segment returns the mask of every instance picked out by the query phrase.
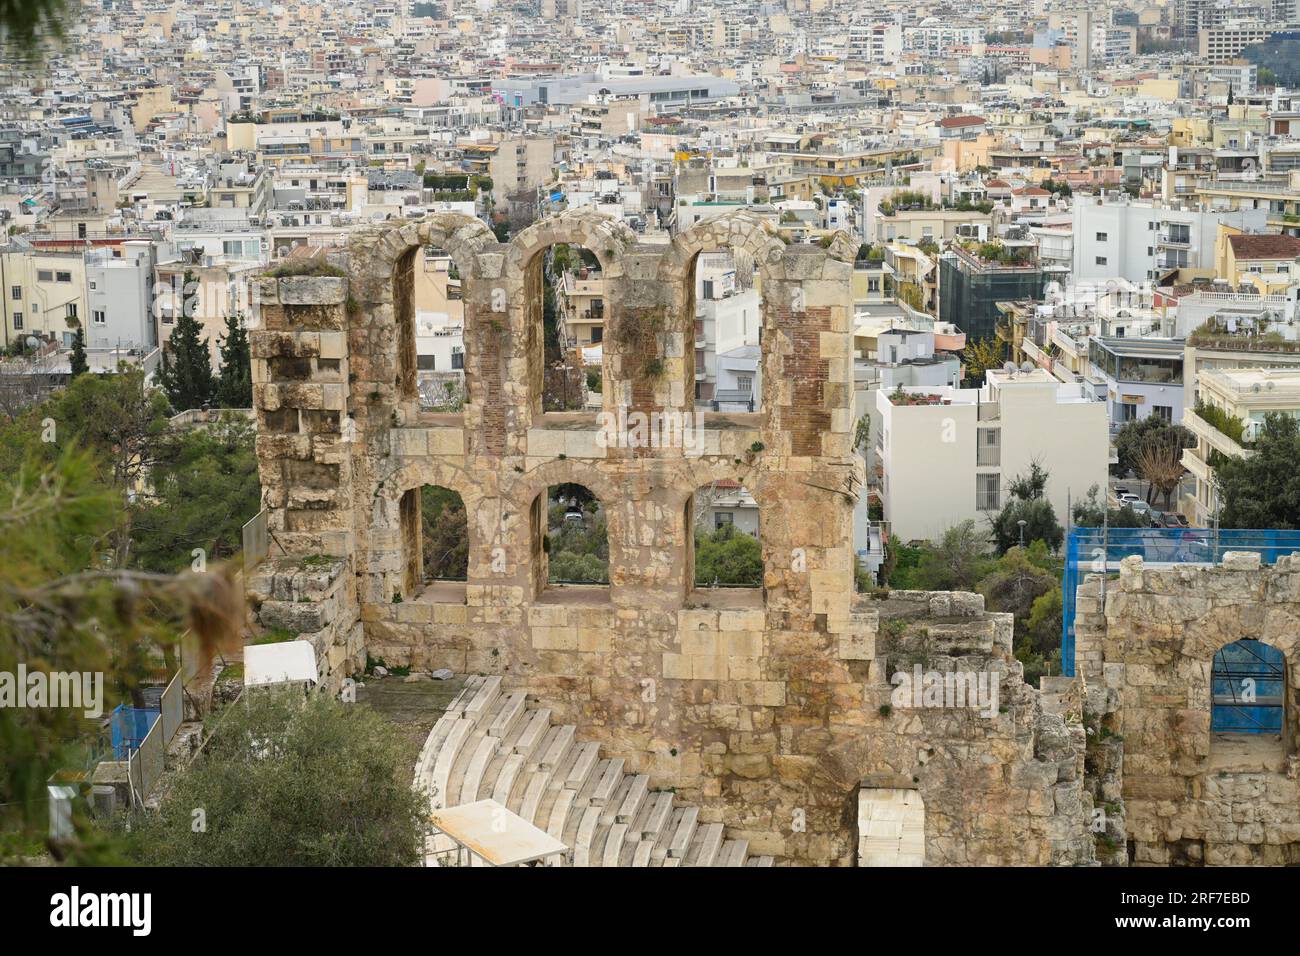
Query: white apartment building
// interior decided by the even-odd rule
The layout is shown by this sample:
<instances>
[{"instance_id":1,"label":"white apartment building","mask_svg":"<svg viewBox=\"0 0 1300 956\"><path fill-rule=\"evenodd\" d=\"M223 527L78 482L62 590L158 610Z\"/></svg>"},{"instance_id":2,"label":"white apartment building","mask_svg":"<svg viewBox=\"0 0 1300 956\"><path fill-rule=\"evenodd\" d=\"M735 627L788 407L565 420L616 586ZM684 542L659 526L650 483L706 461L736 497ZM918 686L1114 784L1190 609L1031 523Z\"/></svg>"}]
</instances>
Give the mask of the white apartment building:
<instances>
[{"instance_id":1,"label":"white apartment building","mask_svg":"<svg viewBox=\"0 0 1300 956\"><path fill-rule=\"evenodd\" d=\"M848 35L848 59L874 63L891 63L897 61L903 50L903 41L902 28L895 24L852 25Z\"/></svg>"},{"instance_id":2,"label":"white apartment building","mask_svg":"<svg viewBox=\"0 0 1300 956\"><path fill-rule=\"evenodd\" d=\"M1068 275L1073 270L1074 254L1074 240L1071 220L1067 217L1052 217L1039 220L1037 224L1029 224L1029 233L1038 243L1039 260L1044 271L1058 275Z\"/></svg>"},{"instance_id":3,"label":"white apartment building","mask_svg":"<svg viewBox=\"0 0 1300 956\"><path fill-rule=\"evenodd\" d=\"M968 47L985 42L983 28L971 25L962 25L943 21L938 18L930 17L918 25L909 27L904 31L904 49L929 57L938 57L949 55L955 47Z\"/></svg>"},{"instance_id":4,"label":"white apartment building","mask_svg":"<svg viewBox=\"0 0 1300 956\"><path fill-rule=\"evenodd\" d=\"M697 260L696 319L696 400L706 404L716 403L719 410L741 411L759 408L761 392L760 363L761 296L751 280L738 278L736 265L730 253L702 253Z\"/></svg>"},{"instance_id":5,"label":"white apartment building","mask_svg":"<svg viewBox=\"0 0 1300 956\"><path fill-rule=\"evenodd\" d=\"M868 487L877 484L877 449L880 439L881 417L874 412L878 394L892 392L900 385L928 390L938 387L957 388L961 377L960 342L964 343L964 337L938 323L939 336L934 328L910 328L900 308L896 319L889 311L897 306L883 306L863 315L855 330L855 354L859 342L864 342L862 352L869 354L870 358L856 357L854 365L854 425L867 415L869 431L865 448L855 449L866 459ZM872 548L873 523L870 514L870 495L862 494L854 509L854 548L864 560ZM940 343L944 351L936 351L936 343Z\"/></svg>"},{"instance_id":6,"label":"white apartment building","mask_svg":"<svg viewBox=\"0 0 1300 956\"><path fill-rule=\"evenodd\" d=\"M1073 280L1077 283L1121 278L1136 283L1146 282L1175 269L1215 270L1215 242L1218 225L1223 223L1247 232L1263 232L1267 221L1267 210L1205 211L1172 207L1157 203L1080 196L1073 206Z\"/></svg>"},{"instance_id":7,"label":"white apartment building","mask_svg":"<svg viewBox=\"0 0 1300 956\"><path fill-rule=\"evenodd\" d=\"M1111 422L1117 424L1138 421L1155 416L1172 423L1180 423L1184 410L1184 353L1182 340L1155 336L1121 335L1102 334L1089 337L1089 379L1104 384ZM1126 328L1104 321L1103 326L1107 332L1129 332L1133 325L1142 324L1140 319Z\"/></svg>"},{"instance_id":8,"label":"white apartment building","mask_svg":"<svg viewBox=\"0 0 1300 956\"><path fill-rule=\"evenodd\" d=\"M1063 384L1041 369L1028 372L988 372L986 385L975 390L944 387L904 388L908 400L896 405L897 392L878 391L875 413L881 420L880 454L885 518L897 540L937 539L947 529L970 518L983 528L1007 500L1007 484L1037 461L1049 474L1046 494L1063 524L1071 501L1084 497L1093 485L1106 487L1109 444L1106 408L1086 383Z\"/></svg>"},{"instance_id":9,"label":"white apartment building","mask_svg":"<svg viewBox=\"0 0 1300 956\"><path fill-rule=\"evenodd\" d=\"M96 250L86 254L87 316L83 322L87 348L133 351L143 355L151 351L158 345L156 322L153 313L153 283L157 249L149 240L130 240L122 244L121 256L113 256L109 250Z\"/></svg>"}]
</instances>

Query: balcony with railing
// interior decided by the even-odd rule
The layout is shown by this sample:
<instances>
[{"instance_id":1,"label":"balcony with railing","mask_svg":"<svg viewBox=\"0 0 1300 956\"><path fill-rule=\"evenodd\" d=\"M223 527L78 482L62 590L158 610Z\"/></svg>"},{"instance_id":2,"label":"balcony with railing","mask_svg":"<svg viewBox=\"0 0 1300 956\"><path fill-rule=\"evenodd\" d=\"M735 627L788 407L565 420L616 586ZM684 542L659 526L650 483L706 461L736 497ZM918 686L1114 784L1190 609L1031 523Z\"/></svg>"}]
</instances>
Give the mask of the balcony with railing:
<instances>
[{"instance_id":1,"label":"balcony with railing","mask_svg":"<svg viewBox=\"0 0 1300 956\"><path fill-rule=\"evenodd\" d=\"M1239 439L1226 433L1215 424L1192 409L1183 409L1183 424L1200 440L1204 442L1208 450L1212 450L1231 457L1248 457L1255 453L1250 449L1242 445ZM1199 446L1195 453L1199 459L1201 455ZM1186 453L1189 449L1184 452L1184 463L1188 457Z\"/></svg>"},{"instance_id":2,"label":"balcony with railing","mask_svg":"<svg viewBox=\"0 0 1300 956\"><path fill-rule=\"evenodd\" d=\"M1199 481L1208 482L1212 480L1212 470L1206 461L1201 457L1198 446L1183 449L1181 459L1181 465Z\"/></svg>"}]
</instances>

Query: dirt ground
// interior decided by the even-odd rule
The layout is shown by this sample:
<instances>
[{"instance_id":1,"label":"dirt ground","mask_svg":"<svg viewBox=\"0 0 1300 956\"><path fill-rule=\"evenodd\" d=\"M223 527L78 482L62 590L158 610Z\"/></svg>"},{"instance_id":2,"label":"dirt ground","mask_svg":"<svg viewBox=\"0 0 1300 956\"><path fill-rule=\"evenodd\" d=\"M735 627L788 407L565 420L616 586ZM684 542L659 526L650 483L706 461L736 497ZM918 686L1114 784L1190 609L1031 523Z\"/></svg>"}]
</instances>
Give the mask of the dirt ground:
<instances>
[{"instance_id":1,"label":"dirt ground","mask_svg":"<svg viewBox=\"0 0 1300 956\"><path fill-rule=\"evenodd\" d=\"M432 727L445 711L446 707L462 689L465 679L462 674L446 680L434 680L426 678L410 679L396 676L378 677L371 675L364 678L357 690L357 701L367 705L387 718L400 728L404 738L413 746L413 757L418 754Z\"/></svg>"}]
</instances>

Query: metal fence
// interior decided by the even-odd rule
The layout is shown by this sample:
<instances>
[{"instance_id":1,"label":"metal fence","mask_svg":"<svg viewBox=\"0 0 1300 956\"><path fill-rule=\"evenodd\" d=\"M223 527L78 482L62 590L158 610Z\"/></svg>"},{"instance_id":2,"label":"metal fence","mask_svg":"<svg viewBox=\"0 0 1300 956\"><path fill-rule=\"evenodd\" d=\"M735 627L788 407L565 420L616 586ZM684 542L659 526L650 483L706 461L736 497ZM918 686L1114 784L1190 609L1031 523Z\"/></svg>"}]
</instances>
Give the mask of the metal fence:
<instances>
[{"instance_id":1,"label":"metal fence","mask_svg":"<svg viewBox=\"0 0 1300 956\"><path fill-rule=\"evenodd\" d=\"M154 720L152 728L146 735L135 755L140 768L140 785L139 796L141 800L147 799L154 789L162 775L164 768L166 747L163 732L163 720Z\"/></svg>"},{"instance_id":2,"label":"metal fence","mask_svg":"<svg viewBox=\"0 0 1300 956\"><path fill-rule=\"evenodd\" d=\"M1278 557L1300 551L1300 530L1194 528L1174 529L1074 527L1067 538L1062 589L1063 610L1062 631L1062 671L1067 676L1075 676L1075 634L1076 590L1084 575L1091 573L1107 575L1118 571L1119 562L1131 555L1141 555L1145 565L1158 567L1179 564L1216 566L1227 552L1257 552L1265 565L1274 563Z\"/></svg>"},{"instance_id":3,"label":"metal fence","mask_svg":"<svg viewBox=\"0 0 1300 956\"><path fill-rule=\"evenodd\" d=\"M184 719L184 697L181 676L178 672L167 686L162 695L160 705L162 731L164 744L169 744Z\"/></svg>"},{"instance_id":4,"label":"metal fence","mask_svg":"<svg viewBox=\"0 0 1300 956\"><path fill-rule=\"evenodd\" d=\"M164 771L166 749L184 720L184 696L182 676L178 671L156 697L158 706L139 708L120 705L110 715L110 735L113 758L126 764L133 802L138 803L146 799L156 786ZM146 699L150 698L149 688L145 688Z\"/></svg>"},{"instance_id":5,"label":"metal fence","mask_svg":"<svg viewBox=\"0 0 1300 956\"><path fill-rule=\"evenodd\" d=\"M126 761L127 767L131 806L140 806L144 800L142 776L142 762L138 750L133 750Z\"/></svg>"},{"instance_id":6,"label":"metal fence","mask_svg":"<svg viewBox=\"0 0 1300 956\"><path fill-rule=\"evenodd\" d=\"M243 566L246 573L251 572L268 555L269 547L268 512L264 507L260 512L242 526L242 536Z\"/></svg>"}]
</instances>

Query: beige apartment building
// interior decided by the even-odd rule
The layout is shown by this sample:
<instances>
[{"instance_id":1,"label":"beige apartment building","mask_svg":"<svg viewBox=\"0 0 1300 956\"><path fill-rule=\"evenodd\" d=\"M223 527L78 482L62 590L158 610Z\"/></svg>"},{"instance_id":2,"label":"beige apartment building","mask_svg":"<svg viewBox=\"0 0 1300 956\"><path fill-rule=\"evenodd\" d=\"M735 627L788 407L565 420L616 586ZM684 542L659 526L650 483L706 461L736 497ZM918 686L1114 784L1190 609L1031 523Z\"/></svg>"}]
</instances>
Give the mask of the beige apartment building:
<instances>
[{"instance_id":1,"label":"beige apartment building","mask_svg":"<svg viewBox=\"0 0 1300 956\"><path fill-rule=\"evenodd\" d=\"M1262 22L1244 22L1205 29L1198 31L1198 53L1201 58L1211 63L1225 63L1239 58L1243 49L1247 46L1264 42L1268 39L1272 31Z\"/></svg>"},{"instance_id":2,"label":"beige apartment building","mask_svg":"<svg viewBox=\"0 0 1300 956\"><path fill-rule=\"evenodd\" d=\"M598 270L583 268L575 271L565 271L555 289L560 341L563 348L584 347L600 344L604 338L606 282Z\"/></svg>"},{"instance_id":3,"label":"beige apartment building","mask_svg":"<svg viewBox=\"0 0 1300 956\"><path fill-rule=\"evenodd\" d=\"M485 168L492 180L494 193L499 196L508 197L522 190L534 189L550 181L553 175L555 156L555 140L549 136L513 136L494 144L489 154Z\"/></svg>"},{"instance_id":4,"label":"beige apartment building","mask_svg":"<svg viewBox=\"0 0 1300 956\"><path fill-rule=\"evenodd\" d=\"M34 335L44 338L54 337L61 342L77 323L86 320L88 291L85 258L82 253L10 248L0 252L0 280L3 284L3 346L9 346L19 338Z\"/></svg>"},{"instance_id":5,"label":"beige apartment building","mask_svg":"<svg viewBox=\"0 0 1300 956\"><path fill-rule=\"evenodd\" d=\"M986 385L975 390L924 386L877 393L874 413L882 421L877 451L881 465L885 519L897 540L936 540L947 529L969 518L982 530L1008 499L1007 485L1036 462L1049 472L1046 494L1062 524L1071 502L1085 497L1093 484L1105 489L1109 456L1108 420L1105 402L1096 400L1088 383L1061 383L1040 368L1029 372L988 372Z\"/></svg>"},{"instance_id":6,"label":"beige apartment building","mask_svg":"<svg viewBox=\"0 0 1300 956\"><path fill-rule=\"evenodd\" d=\"M1201 526L1210 526L1220 506L1211 461L1217 454L1237 458L1255 454L1249 447L1268 413L1279 413L1293 417L1300 417L1300 368L1217 368L1201 370L1197 378L1197 404L1204 408L1204 418L1190 408L1184 410L1183 423L1197 437L1197 445L1183 450L1183 464L1195 479L1195 491L1181 501L1182 511L1189 522Z\"/></svg>"},{"instance_id":7,"label":"beige apartment building","mask_svg":"<svg viewBox=\"0 0 1300 956\"><path fill-rule=\"evenodd\" d=\"M219 368L220 360L219 346L226 331L226 319L231 314L242 313L246 319L252 319L254 311L250 302L251 280L267 268L257 261L220 259L206 264L187 263L181 260L158 264L156 271L157 283L154 290L158 293L154 307L157 324L157 340L160 345L166 345L182 308L190 308L201 325L201 338L207 338L213 369ZM188 271L195 287L185 290L185 276Z\"/></svg>"},{"instance_id":8,"label":"beige apartment building","mask_svg":"<svg viewBox=\"0 0 1300 956\"><path fill-rule=\"evenodd\" d=\"M883 243L900 242L915 244L925 240L930 240L940 244L956 238L980 238L989 236L992 229L992 213L982 213L977 210L962 210L937 207L926 209L896 209L892 215L879 214L875 220L875 234L872 241Z\"/></svg>"}]
</instances>

